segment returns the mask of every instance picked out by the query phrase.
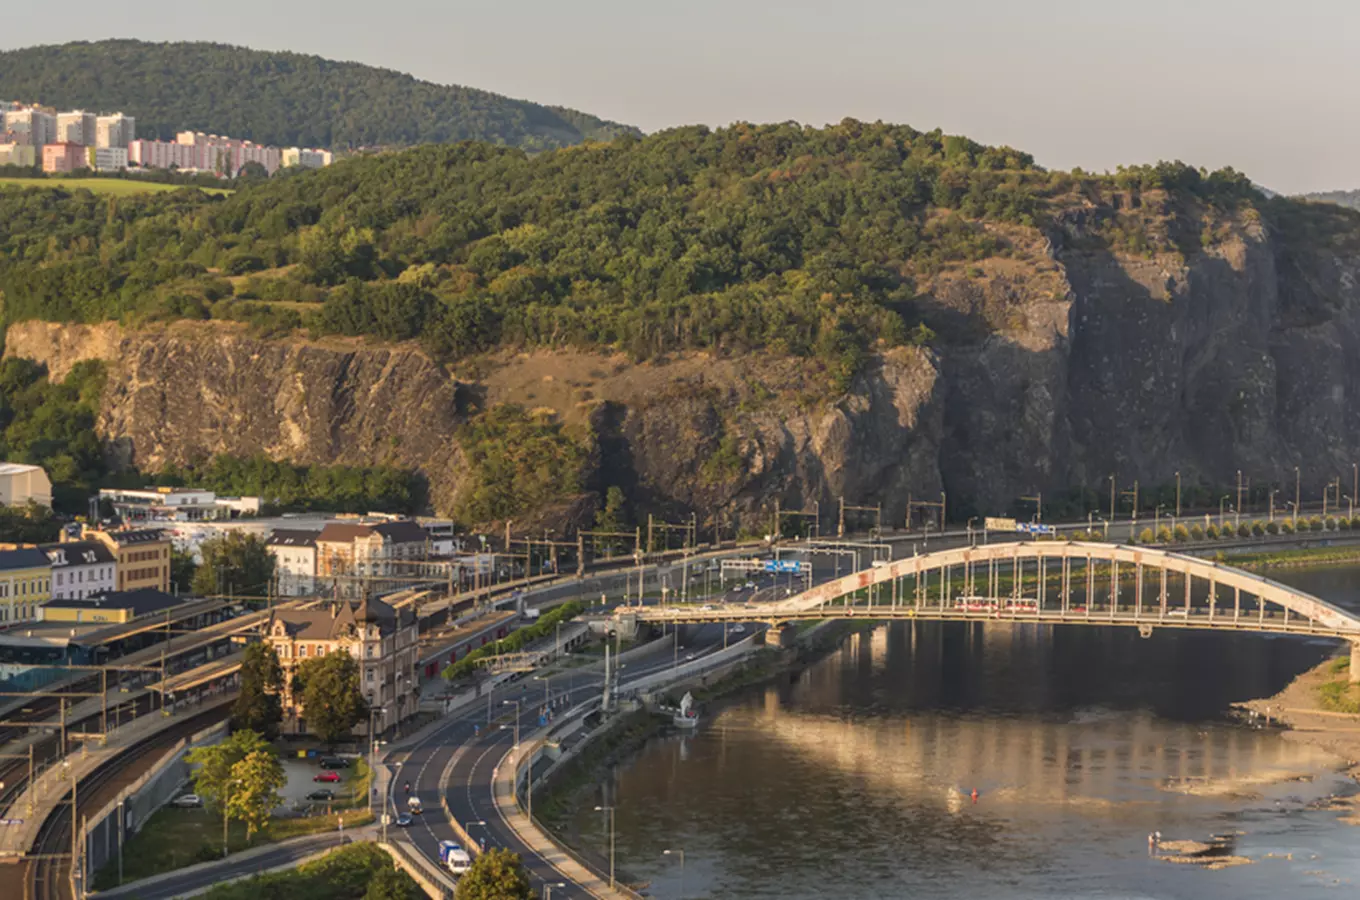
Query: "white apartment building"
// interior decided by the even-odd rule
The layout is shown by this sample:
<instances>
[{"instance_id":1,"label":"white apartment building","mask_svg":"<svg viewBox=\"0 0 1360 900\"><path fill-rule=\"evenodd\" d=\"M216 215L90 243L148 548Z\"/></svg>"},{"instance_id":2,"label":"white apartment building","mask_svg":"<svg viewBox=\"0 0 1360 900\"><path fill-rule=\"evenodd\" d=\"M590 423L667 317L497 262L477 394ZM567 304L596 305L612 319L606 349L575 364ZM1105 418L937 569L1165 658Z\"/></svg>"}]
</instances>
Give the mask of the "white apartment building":
<instances>
[{"instance_id":1,"label":"white apartment building","mask_svg":"<svg viewBox=\"0 0 1360 900\"><path fill-rule=\"evenodd\" d=\"M275 529L270 536L267 545L276 562L277 593L281 596L308 596L316 593L316 541L320 531Z\"/></svg>"},{"instance_id":2,"label":"white apartment building","mask_svg":"<svg viewBox=\"0 0 1360 900\"><path fill-rule=\"evenodd\" d=\"M93 113L89 113L82 110L75 110L56 114L56 142L62 142L78 144L86 146L94 146L96 142L97 128L97 116Z\"/></svg>"},{"instance_id":3,"label":"white apartment building","mask_svg":"<svg viewBox=\"0 0 1360 900\"><path fill-rule=\"evenodd\" d=\"M52 599L83 599L97 593L112 592L116 587L116 561L111 551L99 541L75 541L62 543L41 545L41 549L52 563L51 595Z\"/></svg>"},{"instance_id":4,"label":"white apartment building","mask_svg":"<svg viewBox=\"0 0 1360 900\"><path fill-rule=\"evenodd\" d=\"M27 135L29 144L39 152L44 145L57 142L57 127L55 115L32 107L21 107L4 113L4 129L20 135Z\"/></svg>"},{"instance_id":5,"label":"white apartment building","mask_svg":"<svg viewBox=\"0 0 1360 900\"><path fill-rule=\"evenodd\" d=\"M129 160L129 153L127 149L119 147L102 148L98 147L89 147L90 168L101 172L120 171L128 168Z\"/></svg>"},{"instance_id":6,"label":"white apartment building","mask_svg":"<svg viewBox=\"0 0 1360 900\"><path fill-rule=\"evenodd\" d=\"M119 113L97 116L95 142L96 146L106 148L114 147L127 148L132 141L136 139L135 128L135 118Z\"/></svg>"},{"instance_id":7,"label":"white apartment building","mask_svg":"<svg viewBox=\"0 0 1360 900\"><path fill-rule=\"evenodd\" d=\"M0 143L0 165L11 165L29 167L35 167L38 163L38 154L34 147L29 144L12 143Z\"/></svg>"},{"instance_id":8,"label":"white apartment building","mask_svg":"<svg viewBox=\"0 0 1360 900\"><path fill-rule=\"evenodd\" d=\"M333 160L331 152L326 150L292 147L281 150L281 162L283 167L318 168L329 166Z\"/></svg>"}]
</instances>

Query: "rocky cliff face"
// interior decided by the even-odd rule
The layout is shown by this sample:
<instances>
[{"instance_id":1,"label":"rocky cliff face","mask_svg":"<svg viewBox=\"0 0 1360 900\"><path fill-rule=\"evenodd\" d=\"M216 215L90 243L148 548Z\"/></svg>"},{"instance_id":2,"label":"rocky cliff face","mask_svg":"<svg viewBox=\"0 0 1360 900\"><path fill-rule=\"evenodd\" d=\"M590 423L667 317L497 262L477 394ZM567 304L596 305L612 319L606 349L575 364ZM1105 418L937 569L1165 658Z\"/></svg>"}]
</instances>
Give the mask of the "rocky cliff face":
<instances>
[{"instance_id":1,"label":"rocky cliff face","mask_svg":"<svg viewBox=\"0 0 1360 900\"><path fill-rule=\"evenodd\" d=\"M933 500L946 490L953 513L1005 511L1022 494L1084 486L1103 492L1113 471L1121 485L1168 483L1177 470L1189 481L1229 484L1238 468L1258 482L1291 480L1295 464L1316 488L1360 457L1355 398L1360 397L1360 259L1345 253L1290 247L1252 216L1222 223L1208 248L1184 255L1120 256L1084 240L1091 226L1077 212L1042 234L1028 232L1013 256L933 277L918 300L929 316L959 332L939 352L902 347L877 356L844 396L830 397L826 378L812 362L771 357L713 358L698 354L635 365L616 357L569 352L505 355L461 385L416 349L339 342L265 341L234 328L190 322L149 330L26 323L10 327L5 353L44 361L57 376L81 359L105 359L109 376L99 428L121 461L148 469L217 453L258 454L310 463L391 464L423 471L435 509L450 511L467 476L453 436L469 400L551 408L595 448L586 481L595 492L616 484L640 507L725 524L764 525L776 497L790 510L822 503L824 529L832 526L838 496L858 505L882 503L884 524L900 524L909 494Z\"/></svg>"}]
</instances>

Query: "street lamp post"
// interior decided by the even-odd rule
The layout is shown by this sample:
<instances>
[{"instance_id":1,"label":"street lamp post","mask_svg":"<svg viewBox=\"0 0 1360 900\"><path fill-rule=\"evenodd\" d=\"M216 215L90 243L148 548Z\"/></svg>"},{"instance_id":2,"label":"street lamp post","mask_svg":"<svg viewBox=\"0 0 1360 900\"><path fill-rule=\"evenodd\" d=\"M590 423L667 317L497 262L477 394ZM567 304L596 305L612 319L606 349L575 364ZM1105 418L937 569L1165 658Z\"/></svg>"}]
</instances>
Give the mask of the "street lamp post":
<instances>
[{"instance_id":1,"label":"street lamp post","mask_svg":"<svg viewBox=\"0 0 1360 900\"><path fill-rule=\"evenodd\" d=\"M667 849L663 851L663 855L674 855L678 856L680 868L680 886L679 897L683 898L685 895L685 885L684 881L685 875L685 851L682 849L671 850Z\"/></svg>"},{"instance_id":2,"label":"street lamp post","mask_svg":"<svg viewBox=\"0 0 1360 900\"><path fill-rule=\"evenodd\" d=\"M514 746L518 748L520 741L520 717L522 704L522 700L518 699L509 699L501 701L503 705L513 705L516 709L514 728Z\"/></svg>"},{"instance_id":3,"label":"street lamp post","mask_svg":"<svg viewBox=\"0 0 1360 900\"><path fill-rule=\"evenodd\" d=\"M1230 495L1223 495L1220 500L1219 525L1221 529L1225 524L1225 512L1224 510L1226 502L1229 498Z\"/></svg>"},{"instance_id":4,"label":"street lamp post","mask_svg":"<svg viewBox=\"0 0 1360 900\"><path fill-rule=\"evenodd\" d=\"M1175 473L1176 487L1176 497L1175 518L1178 519L1181 515L1181 473L1177 470ZM1174 520L1173 522L1173 530L1174 528Z\"/></svg>"},{"instance_id":5,"label":"street lamp post","mask_svg":"<svg viewBox=\"0 0 1360 900\"><path fill-rule=\"evenodd\" d=\"M1296 481L1296 494L1293 512L1293 524L1297 532L1297 520L1301 499L1301 477L1299 467L1295 465Z\"/></svg>"},{"instance_id":6,"label":"street lamp post","mask_svg":"<svg viewBox=\"0 0 1360 900\"><path fill-rule=\"evenodd\" d=\"M594 806L595 811L608 813L609 829L609 849L610 887L612 890L615 886L615 808L611 806Z\"/></svg>"}]
</instances>

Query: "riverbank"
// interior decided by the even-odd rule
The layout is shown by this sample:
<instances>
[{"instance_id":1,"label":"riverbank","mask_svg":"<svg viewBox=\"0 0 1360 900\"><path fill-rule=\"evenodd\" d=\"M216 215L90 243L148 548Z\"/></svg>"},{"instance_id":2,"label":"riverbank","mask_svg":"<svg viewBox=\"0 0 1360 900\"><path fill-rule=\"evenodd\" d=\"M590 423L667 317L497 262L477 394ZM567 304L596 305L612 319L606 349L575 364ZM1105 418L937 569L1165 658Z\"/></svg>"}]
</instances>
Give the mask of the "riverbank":
<instances>
[{"instance_id":1,"label":"riverbank","mask_svg":"<svg viewBox=\"0 0 1360 900\"><path fill-rule=\"evenodd\" d=\"M590 795L606 777L609 770L637 756L650 741L673 730L671 717L641 709L617 718L610 729L593 740L576 759L560 768L535 794L535 815L550 835L596 865L608 867L607 857L583 840L572 824L581 808L596 801ZM770 684L780 678L795 678L800 672L840 646L844 639L854 633L871 629L880 623L867 621L832 621L824 623L807 623L800 634L798 646L787 650L763 649L744 660L738 667L710 683L693 686L689 689L705 718L715 713L711 706L744 690ZM626 874L620 873L620 880L629 884Z\"/></svg>"},{"instance_id":2,"label":"riverbank","mask_svg":"<svg viewBox=\"0 0 1360 900\"><path fill-rule=\"evenodd\" d=\"M1360 563L1360 544L1322 547L1305 547L1288 549L1253 551L1234 554L1215 554L1223 561L1244 569L1300 568L1333 566Z\"/></svg>"},{"instance_id":3,"label":"riverbank","mask_svg":"<svg viewBox=\"0 0 1360 900\"><path fill-rule=\"evenodd\" d=\"M1360 688L1349 683L1349 657L1330 659L1299 676L1275 696L1235 704L1236 708L1266 723L1286 726L1283 738L1316 747L1335 756L1348 776L1360 781L1360 710ZM1360 824L1360 820L1351 815L1352 824Z\"/></svg>"}]
</instances>

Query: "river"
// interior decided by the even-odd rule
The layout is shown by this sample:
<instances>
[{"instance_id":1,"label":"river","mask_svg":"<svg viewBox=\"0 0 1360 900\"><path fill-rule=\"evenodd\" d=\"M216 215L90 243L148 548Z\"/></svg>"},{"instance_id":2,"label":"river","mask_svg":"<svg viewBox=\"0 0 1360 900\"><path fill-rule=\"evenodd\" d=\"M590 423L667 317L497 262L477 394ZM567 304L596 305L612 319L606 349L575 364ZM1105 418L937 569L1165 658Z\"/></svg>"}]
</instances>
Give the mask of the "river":
<instances>
[{"instance_id":1,"label":"river","mask_svg":"<svg viewBox=\"0 0 1360 900\"><path fill-rule=\"evenodd\" d=\"M1131 629L896 622L853 637L793 681L743 693L718 707L695 736L656 738L601 786L596 801L617 806L617 866L660 898L897 898L948 897L1043 898L1152 898L1174 900L1354 896L1360 889L1360 833L1312 801L1352 786L1334 773L1335 759L1274 733L1228 723L1224 712L1233 701L1271 695L1332 652L1332 641L1162 630L1143 640ZM1150 859L1146 836L1156 829L1167 839L1206 839L1215 834L1237 834L1236 853L1255 862L1217 872ZM1349 608L1360 608L1360 568L1285 571L1272 576ZM603 851L608 842L604 816L586 802L572 822L581 842Z\"/></svg>"}]
</instances>

